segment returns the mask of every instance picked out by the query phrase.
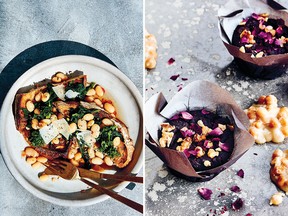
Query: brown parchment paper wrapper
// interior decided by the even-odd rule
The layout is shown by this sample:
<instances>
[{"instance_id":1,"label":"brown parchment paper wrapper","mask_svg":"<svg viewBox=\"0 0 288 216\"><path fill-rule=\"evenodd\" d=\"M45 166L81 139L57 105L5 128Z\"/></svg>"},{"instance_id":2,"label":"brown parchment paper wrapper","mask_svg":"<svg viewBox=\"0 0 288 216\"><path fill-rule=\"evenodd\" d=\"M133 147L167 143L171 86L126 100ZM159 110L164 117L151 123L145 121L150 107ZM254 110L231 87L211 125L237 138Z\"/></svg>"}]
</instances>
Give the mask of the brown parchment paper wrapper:
<instances>
[{"instance_id":1,"label":"brown parchment paper wrapper","mask_svg":"<svg viewBox=\"0 0 288 216\"><path fill-rule=\"evenodd\" d=\"M246 115L243 111L237 104L233 98L228 92L217 85L207 81L194 81L172 97L168 104L162 93L159 93L151 97L145 104L145 110L146 128L149 135L145 142L148 147L170 168L173 173L192 181L203 181L211 179L237 161L254 143L254 139L247 130L249 125L249 121ZM172 149L160 147L158 133L161 124L169 118L182 111L199 109L204 108L208 108L213 111L219 110L219 106L234 123L235 128L234 133L234 148L229 160L225 164L209 170L201 171L196 172L185 154L181 152Z\"/></svg>"},{"instance_id":2,"label":"brown parchment paper wrapper","mask_svg":"<svg viewBox=\"0 0 288 216\"><path fill-rule=\"evenodd\" d=\"M242 53L237 46L232 45L232 39L233 33L239 23L245 18L249 16L253 13L270 13L269 17L278 19L281 18L285 21L285 25L288 26L288 12L285 7L276 2L272 0L244 0L246 1L238 0L229 0L224 6L219 9L218 14L218 24L220 36L225 46L230 54L240 61L237 62L241 69L249 70L251 76L262 78L273 79L285 72L288 64L288 53L284 54L272 55L259 58L252 58L250 53ZM270 74L264 74L266 73L272 73ZM246 65L242 65L246 63Z\"/></svg>"}]
</instances>

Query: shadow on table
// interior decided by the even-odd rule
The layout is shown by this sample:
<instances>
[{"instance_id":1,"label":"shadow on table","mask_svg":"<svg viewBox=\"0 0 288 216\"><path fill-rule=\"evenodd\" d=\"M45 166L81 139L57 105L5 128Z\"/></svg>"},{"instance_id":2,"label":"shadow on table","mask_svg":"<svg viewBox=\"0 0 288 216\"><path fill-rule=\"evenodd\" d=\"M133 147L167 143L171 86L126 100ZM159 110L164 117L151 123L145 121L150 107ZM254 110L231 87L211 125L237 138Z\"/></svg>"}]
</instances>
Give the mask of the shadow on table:
<instances>
[{"instance_id":1,"label":"shadow on table","mask_svg":"<svg viewBox=\"0 0 288 216\"><path fill-rule=\"evenodd\" d=\"M51 41L38 44L27 49L22 52L12 59L6 66L3 70L0 75L0 85L1 89L0 94L0 105L2 106L3 101L7 93L16 80L24 73L29 69L39 63L48 59L59 56L68 55L82 55L94 57L100 59L109 63L117 67L110 59L103 54L93 48L83 44L77 42L61 40Z\"/></svg>"}]
</instances>

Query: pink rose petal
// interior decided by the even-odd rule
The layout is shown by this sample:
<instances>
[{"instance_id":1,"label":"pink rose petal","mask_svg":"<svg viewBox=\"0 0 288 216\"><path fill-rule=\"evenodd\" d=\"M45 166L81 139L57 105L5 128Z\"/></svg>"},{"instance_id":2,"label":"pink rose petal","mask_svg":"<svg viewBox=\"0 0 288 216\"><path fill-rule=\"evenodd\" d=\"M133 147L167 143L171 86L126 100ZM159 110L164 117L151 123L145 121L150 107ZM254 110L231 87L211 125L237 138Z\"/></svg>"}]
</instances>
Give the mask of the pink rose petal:
<instances>
[{"instance_id":1,"label":"pink rose petal","mask_svg":"<svg viewBox=\"0 0 288 216\"><path fill-rule=\"evenodd\" d=\"M175 59L174 58L170 58L168 61L168 65L170 65L174 63L175 61Z\"/></svg>"},{"instance_id":2,"label":"pink rose petal","mask_svg":"<svg viewBox=\"0 0 288 216\"><path fill-rule=\"evenodd\" d=\"M219 197L225 196L225 193L221 192L218 196Z\"/></svg>"},{"instance_id":3,"label":"pink rose petal","mask_svg":"<svg viewBox=\"0 0 288 216\"><path fill-rule=\"evenodd\" d=\"M219 136L224 133L223 132L219 127L216 127L216 128L212 130L209 134L209 135L214 136Z\"/></svg>"},{"instance_id":4,"label":"pink rose petal","mask_svg":"<svg viewBox=\"0 0 288 216\"><path fill-rule=\"evenodd\" d=\"M238 176L242 178L244 178L244 172L241 168L237 173Z\"/></svg>"},{"instance_id":5,"label":"pink rose petal","mask_svg":"<svg viewBox=\"0 0 288 216\"><path fill-rule=\"evenodd\" d=\"M284 32L282 27L280 26L276 29L276 33L279 35L282 35L283 33Z\"/></svg>"},{"instance_id":6,"label":"pink rose petal","mask_svg":"<svg viewBox=\"0 0 288 216\"><path fill-rule=\"evenodd\" d=\"M182 111L184 112L181 112L182 118L186 120L190 120L194 118L193 117L189 112Z\"/></svg>"},{"instance_id":7,"label":"pink rose petal","mask_svg":"<svg viewBox=\"0 0 288 216\"><path fill-rule=\"evenodd\" d=\"M196 150L193 150L187 151L194 156L196 156L199 151L199 149L194 149Z\"/></svg>"},{"instance_id":8,"label":"pink rose petal","mask_svg":"<svg viewBox=\"0 0 288 216\"><path fill-rule=\"evenodd\" d=\"M201 197L206 200L210 200L211 198L212 192L213 194L212 190L211 190L207 188L202 188L198 189L198 192Z\"/></svg>"},{"instance_id":9,"label":"pink rose petal","mask_svg":"<svg viewBox=\"0 0 288 216\"><path fill-rule=\"evenodd\" d=\"M210 112L204 109L202 109L201 113L204 115L211 113Z\"/></svg>"},{"instance_id":10,"label":"pink rose petal","mask_svg":"<svg viewBox=\"0 0 288 216\"><path fill-rule=\"evenodd\" d=\"M243 207L243 203L244 204L242 199L240 198L239 198L231 204L232 209L235 211L237 211Z\"/></svg>"},{"instance_id":11,"label":"pink rose petal","mask_svg":"<svg viewBox=\"0 0 288 216\"><path fill-rule=\"evenodd\" d=\"M174 116L169 119L171 120L176 120L180 118L179 114L178 114L174 115Z\"/></svg>"},{"instance_id":12,"label":"pink rose petal","mask_svg":"<svg viewBox=\"0 0 288 216\"><path fill-rule=\"evenodd\" d=\"M232 192L239 193L241 190L239 187L235 185L236 186L232 186L230 189Z\"/></svg>"},{"instance_id":13,"label":"pink rose petal","mask_svg":"<svg viewBox=\"0 0 288 216\"><path fill-rule=\"evenodd\" d=\"M183 127L180 131L183 137L190 137L195 134L195 132L191 130L184 127L184 129Z\"/></svg>"},{"instance_id":14,"label":"pink rose petal","mask_svg":"<svg viewBox=\"0 0 288 216\"><path fill-rule=\"evenodd\" d=\"M213 147L213 143L211 141L205 140L203 145L204 145L205 148L209 148L208 149Z\"/></svg>"},{"instance_id":15,"label":"pink rose petal","mask_svg":"<svg viewBox=\"0 0 288 216\"><path fill-rule=\"evenodd\" d=\"M186 149L183 151L187 158L189 158L190 154L191 155L188 150L189 149Z\"/></svg>"},{"instance_id":16,"label":"pink rose petal","mask_svg":"<svg viewBox=\"0 0 288 216\"><path fill-rule=\"evenodd\" d=\"M219 141L219 147L224 151L229 152L230 150L230 148L228 144L227 143L223 143Z\"/></svg>"},{"instance_id":17,"label":"pink rose petal","mask_svg":"<svg viewBox=\"0 0 288 216\"><path fill-rule=\"evenodd\" d=\"M174 81L178 79L177 78L181 75L179 74L175 75L173 75L169 78Z\"/></svg>"}]
</instances>

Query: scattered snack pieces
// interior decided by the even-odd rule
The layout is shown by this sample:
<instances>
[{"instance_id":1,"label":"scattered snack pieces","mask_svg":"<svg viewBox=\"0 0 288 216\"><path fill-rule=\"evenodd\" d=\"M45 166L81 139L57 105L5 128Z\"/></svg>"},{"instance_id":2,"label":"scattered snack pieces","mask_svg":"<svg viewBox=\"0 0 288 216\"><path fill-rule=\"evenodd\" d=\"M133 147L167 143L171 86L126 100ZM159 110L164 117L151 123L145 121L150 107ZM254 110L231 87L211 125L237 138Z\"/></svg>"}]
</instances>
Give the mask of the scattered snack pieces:
<instances>
[{"instance_id":1,"label":"scattered snack pieces","mask_svg":"<svg viewBox=\"0 0 288 216\"><path fill-rule=\"evenodd\" d=\"M277 102L277 98L271 94L267 96L261 96L258 100L257 104L253 104L252 106L245 110L246 113L250 121L250 126L249 130L250 134L254 137L257 144L262 144L271 141L275 143L279 143L283 142L286 137L288 137L288 107L278 107Z\"/></svg>"},{"instance_id":2,"label":"scattered snack pieces","mask_svg":"<svg viewBox=\"0 0 288 216\"><path fill-rule=\"evenodd\" d=\"M244 53L252 53L251 57L258 58L270 55L283 54L288 52L288 46L286 45L288 40L288 28L285 24L284 19L276 19L270 18L268 13L257 14L253 13L252 15L242 20L242 21L236 28L233 34L232 43L236 46L240 47L239 50Z\"/></svg>"},{"instance_id":3,"label":"scattered snack pieces","mask_svg":"<svg viewBox=\"0 0 288 216\"><path fill-rule=\"evenodd\" d=\"M288 191L288 149L283 151L279 149L277 149L273 152L271 162L270 175L271 179L279 188L287 193Z\"/></svg>"},{"instance_id":4,"label":"scattered snack pieces","mask_svg":"<svg viewBox=\"0 0 288 216\"><path fill-rule=\"evenodd\" d=\"M283 201L283 197L285 197L285 194L281 192L279 192L275 193L275 194L271 196L270 201L270 203L268 204L277 206L280 205Z\"/></svg>"},{"instance_id":5,"label":"scattered snack pieces","mask_svg":"<svg viewBox=\"0 0 288 216\"><path fill-rule=\"evenodd\" d=\"M159 140L160 146L169 148L184 152L188 158L195 170L207 170L224 164L229 158L234 147L234 140L233 136L234 132L234 128L228 117L217 115L219 114L202 109L203 110L183 111L175 115L167 122L161 124L161 136Z\"/></svg>"},{"instance_id":6,"label":"scattered snack pieces","mask_svg":"<svg viewBox=\"0 0 288 216\"><path fill-rule=\"evenodd\" d=\"M154 35L148 33L146 29L145 30L145 68L150 69L152 69L156 67L157 51L157 43L156 39Z\"/></svg>"}]
</instances>

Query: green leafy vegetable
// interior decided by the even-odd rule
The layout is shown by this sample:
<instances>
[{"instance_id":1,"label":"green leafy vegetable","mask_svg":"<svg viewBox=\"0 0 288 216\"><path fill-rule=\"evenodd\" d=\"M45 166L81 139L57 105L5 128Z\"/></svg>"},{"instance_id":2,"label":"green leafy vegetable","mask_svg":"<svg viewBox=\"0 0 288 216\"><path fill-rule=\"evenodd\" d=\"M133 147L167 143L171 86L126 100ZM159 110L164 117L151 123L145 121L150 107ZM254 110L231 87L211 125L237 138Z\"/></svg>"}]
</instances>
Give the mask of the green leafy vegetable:
<instances>
[{"instance_id":1,"label":"green leafy vegetable","mask_svg":"<svg viewBox=\"0 0 288 216\"><path fill-rule=\"evenodd\" d=\"M101 144L100 148L99 149L101 152L106 153L109 157L113 158L121 155L119 153L117 150L114 146L113 143L113 139L116 137L120 137L121 140L123 140L122 134L118 132L117 129L115 125L111 126L109 126L105 127L100 130L100 134L98 138L97 139Z\"/></svg>"},{"instance_id":2,"label":"green leafy vegetable","mask_svg":"<svg viewBox=\"0 0 288 216\"><path fill-rule=\"evenodd\" d=\"M29 120L31 117L30 117L28 109L24 108L22 108L22 109L24 116L25 119Z\"/></svg>"},{"instance_id":3,"label":"green leafy vegetable","mask_svg":"<svg viewBox=\"0 0 288 216\"><path fill-rule=\"evenodd\" d=\"M47 106L43 105L45 106L40 106L36 107L40 110L40 114L35 114L34 113L33 118L39 119L37 120L47 119L51 118L52 113L53 115L52 106L50 107L51 106Z\"/></svg>"},{"instance_id":4,"label":"green leafy vegetable","mask_svg":"<svg viewBox=\"0 0 288 216\"><path fill-rule=\"evenodd\" d=\"M74 109L70 110L70 112L71 114L72 112L70 121L73 122L77 123L78 120L82 118L85 114L90 113L92 113L93 114L98 112L100 110L92 109L87 109L81 106L80 106L76 109Z\"/></svg>"},{"instance_id":5,"label":"green leafy vegetable","mask_svg":"<svg viewBox=\"0 0 288 216\"><path fill-rule=\"evenodd\" d=\"M43 146L45 143L40 134L39 130L33 130L31 133L30 137L29 138L30 143L31 141L32 146Z\"/></svg>"},{"instance_id":6,"label":"green leafy vegetable","mask_svg":"<svg viewBox=\"0 0 288 216\"><path fill-rule=\"evenodd\" d=\"M49 101L44 102L46 106L47 105L52 108L52 104L54 100L55 102L55 100L57 97L57 96L53 89L52 90L53 85L50 83L48 83L47 86L47 91L50 95L49 99L47 100Z\"/></svg>"},{"instance_id":7,"label":"green leafy vegetable","mask_svg":"<svg viewBox=\"0 0 288 216\"><path fill-rule=\"evenodd\" d=\"M69 91L67 90L71 90L75 92L77 92L80 94L76 97L79 98L81 100L82 100L86 97L85 96L89 89L93 88L95 85L95 83L91 83L90 85L86 87L81 83L69 82L65 89L65 92Z\"/></svg>"},{"instance_id":8,"label":"green leafy vegetable","mask_svg":"<svg viewBox=\"0 0 288 216\"><path fill-rule=\"evenodd\" d=\"M35 103L35 108L38 108L40 110L40 114L35 114L30 118L35 118L39 120L44 119L49 119L53 113L52 109L53 107L53 103L57 97L57 96L53 90L52 87L53 87L51 83L48 83L47 86L47 91L50 95L49 99L45 102L41 102Z\"/></svg>"},{"instance_id":9,"label":"green leafy vegetable","mask_svg":"<svg viewBox=\"0 0 288 216\"><path fill-rule=\"evenodd\" d=\"M85 163L85 165L90 166L89 159L88 149L90 146L85 142L83 138L79 138L81 139L78 139L79 148L83 159L84 159Z\"/></svg>"}]
</instances>

